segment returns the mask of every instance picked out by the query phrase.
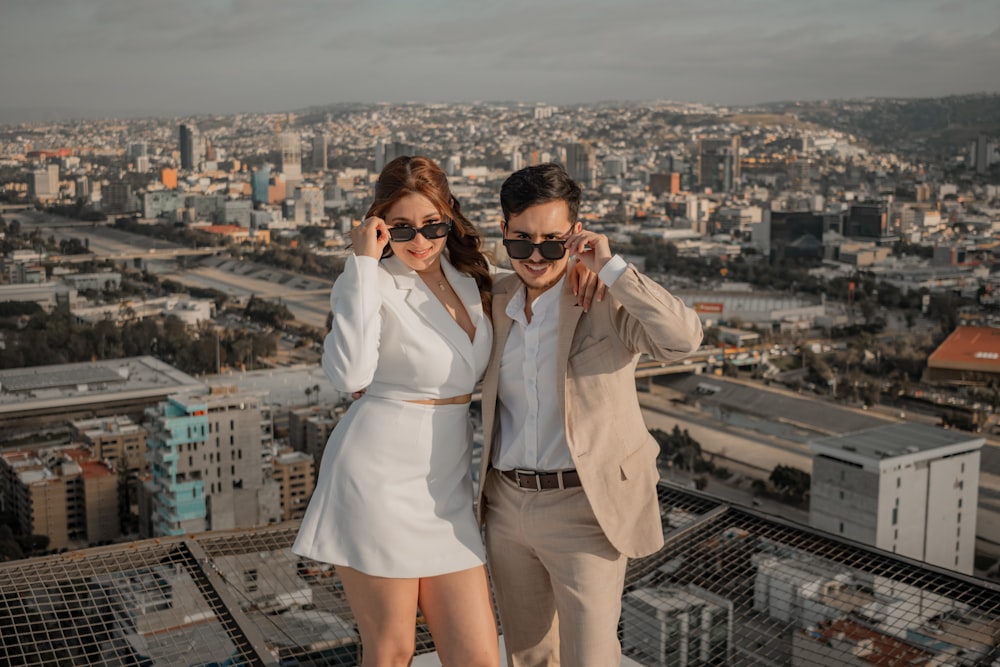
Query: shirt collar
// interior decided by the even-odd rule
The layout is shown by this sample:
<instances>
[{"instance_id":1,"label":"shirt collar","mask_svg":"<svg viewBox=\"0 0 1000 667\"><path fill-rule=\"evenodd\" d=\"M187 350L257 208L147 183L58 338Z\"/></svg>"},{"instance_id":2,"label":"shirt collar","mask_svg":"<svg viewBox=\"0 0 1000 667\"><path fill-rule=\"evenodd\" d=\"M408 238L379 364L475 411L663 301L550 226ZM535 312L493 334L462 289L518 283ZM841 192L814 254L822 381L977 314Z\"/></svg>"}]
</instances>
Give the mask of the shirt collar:
<instances>
[{"instance_id":1,"label":"shirt collar","mask_svg":"<svg viewBox=\"0 0 1000 667\"><path fill-rule=\"evenodd\" d=\"M560 297L566 278L565 272L557 283L537 297L532 304L532 311L535 316L543 315L549 310L558 306ZM522 284L515 292L509 302L505 312L509 318L524 325L528 324L524 313L526 302L526 287Z\"/></svg>"}]
</instances>

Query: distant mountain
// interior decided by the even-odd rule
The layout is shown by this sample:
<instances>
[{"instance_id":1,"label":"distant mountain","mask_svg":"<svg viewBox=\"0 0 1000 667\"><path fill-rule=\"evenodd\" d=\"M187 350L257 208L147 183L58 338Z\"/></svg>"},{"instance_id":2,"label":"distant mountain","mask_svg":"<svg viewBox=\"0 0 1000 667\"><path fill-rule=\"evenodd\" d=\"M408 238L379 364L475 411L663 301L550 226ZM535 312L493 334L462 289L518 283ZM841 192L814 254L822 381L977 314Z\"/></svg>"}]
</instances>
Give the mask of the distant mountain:
<instances>
[{"instance_id":1,"label":"distant mountain","mask_svg":"<svg viewBox=\"0 0 1000 667\"><path fill-rule=\"evenodd\" d=\"M1000 136L1000 94L992 93L916 99L880 98L802 102L783 102L760 105L761 109L774 113L784 113L796 116L801 120L851 133L882 149L935 157L952 155L981 133L995 137Z\"/></svg>"}]
</instances>

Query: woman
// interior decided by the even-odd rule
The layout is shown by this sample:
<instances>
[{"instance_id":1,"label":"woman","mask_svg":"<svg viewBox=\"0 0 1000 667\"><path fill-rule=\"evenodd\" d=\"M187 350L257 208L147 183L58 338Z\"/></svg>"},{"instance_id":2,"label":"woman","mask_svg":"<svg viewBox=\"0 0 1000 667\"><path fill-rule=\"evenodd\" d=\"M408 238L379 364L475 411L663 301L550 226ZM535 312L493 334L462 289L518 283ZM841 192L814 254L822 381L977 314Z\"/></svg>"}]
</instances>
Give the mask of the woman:
<instances>
[{"instance_id":1,"label":"woman","mask_svg":"<svg viewBox=\"0 0 1000 667\"><path fill-rule=\"evenodd\" d=\"M485 566L485 554L474 514L470 473L471 433L468 411L472 391L487 364L493 340L489 318L490 268L481 251L479 234L462 213L442 170L428 158L403 156L389 163L380 175L366 220L351 232L353 251L331 293L333 323L324 345L323 368L337 390L348 393L368 388L351 406L332 433L323 456L318 482L292 551L300 555L334 564L357 622L363 648L363 666L408 665L415 650L415 619L418 606L425 618L444 666L499 665L498 643Z\"/></svg>"}]
</instances>

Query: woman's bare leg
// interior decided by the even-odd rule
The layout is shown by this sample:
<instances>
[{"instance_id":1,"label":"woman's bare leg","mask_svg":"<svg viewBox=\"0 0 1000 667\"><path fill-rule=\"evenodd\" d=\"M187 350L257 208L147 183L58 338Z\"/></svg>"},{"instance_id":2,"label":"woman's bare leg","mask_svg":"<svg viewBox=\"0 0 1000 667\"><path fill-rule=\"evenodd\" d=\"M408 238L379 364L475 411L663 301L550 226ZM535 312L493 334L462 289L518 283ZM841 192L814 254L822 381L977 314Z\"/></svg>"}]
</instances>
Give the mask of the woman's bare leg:
<instances>
[{"instance_id":1,"label":"woman's bare leg","mask_svg":"<svg viewBox=\"0 0 1000 667\"><path fill-rule=\"evenodd\" d=\"M443 667L498 667L500 660L496 625L485 565L453 573L420 579L418 604L426 620L434 642Z\"/></svg>"},{"instance_id":2,"label":"woman's bare leg","mask_svg":"<svg viewBox=\"0 0 1000 667\"><path fill-rule=\"evenodd\" d=\"M415 633L417 605L421 579L388 578L371 576L349 567L337 566L336 570L357 623L362 643L362 667L405 667L410 665L415 649Z\"/></svg>"}]
</instances>

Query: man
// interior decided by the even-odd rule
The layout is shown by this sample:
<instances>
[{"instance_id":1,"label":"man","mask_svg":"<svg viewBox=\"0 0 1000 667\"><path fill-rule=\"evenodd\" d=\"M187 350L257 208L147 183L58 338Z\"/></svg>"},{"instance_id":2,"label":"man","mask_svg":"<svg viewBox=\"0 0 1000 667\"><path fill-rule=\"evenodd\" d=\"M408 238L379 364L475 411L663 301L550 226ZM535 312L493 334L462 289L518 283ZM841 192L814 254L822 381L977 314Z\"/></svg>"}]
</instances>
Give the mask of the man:
<instances>
[{"instance_id":1,"label":"man","mask_svg":"<svg viewBox=\"0 0 1000 667\"><path fill-rule=\"evenodd\" d=\"M544 164L515 171L501 187L504 242L515 273L496 282L493 301L494 351L482 385L484 442L478 512L485 525L488 562L497 599L509 665L520 667L547 665L610 667L621 664L617 633L627 558L652 554L664 544L656 492L658 447L644 424L636 394L634 370L641 353L665 362L680 359L698 348L703 332L696 313L618 256L612 256L607 236L584 230L577 220L581 191L558 164ZM607 285L607 295L586 310L579 307L565 277L570 256L576 256Z\"/></svg>"}]
</instances>

